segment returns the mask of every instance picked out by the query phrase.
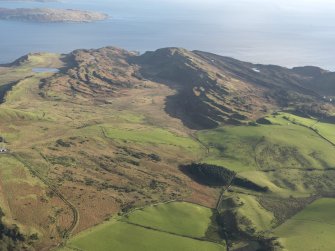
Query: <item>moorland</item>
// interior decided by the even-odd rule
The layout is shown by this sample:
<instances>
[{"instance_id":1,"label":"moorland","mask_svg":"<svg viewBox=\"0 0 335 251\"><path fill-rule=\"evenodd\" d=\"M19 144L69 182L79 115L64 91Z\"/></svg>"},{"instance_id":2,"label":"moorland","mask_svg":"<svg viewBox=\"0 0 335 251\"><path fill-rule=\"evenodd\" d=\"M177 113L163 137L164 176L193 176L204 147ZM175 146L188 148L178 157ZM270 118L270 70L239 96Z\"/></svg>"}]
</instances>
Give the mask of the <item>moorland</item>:
<instances>
[{"instance_id":1,"label":"moorland","mask_svg":"<svg viewBox=\"0 0 335 251\"><path fill-rule=\"evenodd\" d=\"M290 69L278 66L253 64L200 51L190 51L179 48L166 48L140 54L113 47L90 50L77 50L67 54L39 53L29 54L9 64L0 66L0 126L1 142L8 151L0 156L0 197L2 237L0 243L4 249L19 250L107 250L111 249L124 250L301 250L300 240L308 239L303 250L332 250L332 235L335 176L335 126L334 85L335 73L315 67L298 67ZM36 68L51 69L39 72Z\"/></svg>"}]
</instances>

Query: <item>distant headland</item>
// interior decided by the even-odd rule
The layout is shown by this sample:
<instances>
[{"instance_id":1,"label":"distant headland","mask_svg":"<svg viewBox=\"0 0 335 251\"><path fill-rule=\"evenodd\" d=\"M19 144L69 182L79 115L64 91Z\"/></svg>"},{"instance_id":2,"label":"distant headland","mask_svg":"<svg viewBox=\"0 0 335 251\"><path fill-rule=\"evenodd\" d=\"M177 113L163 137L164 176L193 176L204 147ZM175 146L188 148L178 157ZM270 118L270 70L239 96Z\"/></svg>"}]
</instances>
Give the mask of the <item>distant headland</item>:
<instances>
[{"instance_id":1,"label":"distant headland","mask_svg":"<svg viewBox=\"0 0 335 251\"><path fill-rule=\"evenodd\" d=\"M4 2L39 2L43 3L44 2L59 2L59 0L0 0L1 3L1 1Z\"/></svg>"},{"instance_id":2,"label":"distant headland","mask_svg":"<svg viewBox=\"0 0 335 251\"><path fill-rule=\"evenodd\" d=\"M32 9L28 8L18 8L16 9L0 8L0 19L5 20L21 21L30 22L39 22L43 23L54 22L88 22L99 21L107 19L109 15L102 13L98 12L86 11L70 9L60 9L40 8L36 8ZM39 0L42 1L49 1L47 0Z\"/></svg>"}]
</instances>

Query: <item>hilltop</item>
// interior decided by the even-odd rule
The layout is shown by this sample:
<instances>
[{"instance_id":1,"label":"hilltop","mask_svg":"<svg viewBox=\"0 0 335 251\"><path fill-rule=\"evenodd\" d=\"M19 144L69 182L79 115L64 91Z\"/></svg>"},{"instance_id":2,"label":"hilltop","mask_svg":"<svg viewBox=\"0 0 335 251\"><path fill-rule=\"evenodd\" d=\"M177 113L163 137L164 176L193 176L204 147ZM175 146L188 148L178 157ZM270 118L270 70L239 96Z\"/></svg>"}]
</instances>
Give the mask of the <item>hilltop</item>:
<instances>
[{"instance_id":1,"label":"hilltop","mask_svg":"<svg viewBox=\"0 0 335 251\"><path fill-rule=\"evenodd\" d=\"M212 128L222 124L242 124L248 121L257 119L278 109L295 109L300 110L304 109L304 113L322 116L327 116L333 113L333 103L328 102L335 94L334 84L335 74L315 67L304 67L289 69L280 66L252 64L213 54L199 51L191 52L183 49L173 48L167 48L152 52L148 52L132 60L141 66L141 73L145 76L167 82L172 88L178 89L178 94L168 99L167 104L167 111L183 120L189 126L195 128ZM322 100L324 95L328 95L328 99ZM329 111L328 115L324 115L324 111Z\"/></svg>"},{"instance_id":2,"label":"hilltop","mask_svg":"<svg viewBox=\"0 0 335 251\"><path fill-rule=\"evenodd\" d=\"M193 52L178 48L167 48L138 55L127 51L109 47L96 50L79 50L67 55L72 65L66 70L67 74L48 79L43 87L45 91L56 89L66 95L88 98L92 100L103 99L111 95L117 95L119 89L143 87L148 80L162 84L176 90L177 94L167 97L165 110L172 116L181 119L186 126L193 129L203 129L214 128L222 124L242 125L258 119L277 110L288 109L309 116L315 116L324 120L334 121L334 87L335 73L329 72L316 67L300 67L289 69L280 66L252 64L204 52L197 51ZM116 73L109 71L110 66L115 67Z\"/></svg>"}]
</instances>

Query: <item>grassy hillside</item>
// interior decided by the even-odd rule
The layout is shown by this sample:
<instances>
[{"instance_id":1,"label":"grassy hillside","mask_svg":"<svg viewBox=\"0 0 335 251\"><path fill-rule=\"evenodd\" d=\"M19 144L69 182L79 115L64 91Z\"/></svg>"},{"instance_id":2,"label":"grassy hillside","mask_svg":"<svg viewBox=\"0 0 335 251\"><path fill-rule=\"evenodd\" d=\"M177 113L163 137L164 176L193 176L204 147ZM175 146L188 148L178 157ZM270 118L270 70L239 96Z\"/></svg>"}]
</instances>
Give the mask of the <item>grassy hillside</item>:
<instances>
[{"instance_id":1,"label":"grassy hillside","mask_svg":"<svg viewBox=\"0 0 335 251\"><path fill-rule=\"evenodd\" d=\"M287 120L297 124L305 126L313 130L317 133L318 133L325 138L334 144L335 144L335 124L333 124L322 122L314 118L304 118L291 114L285 113L281 113L279 114Z\"/></svg>"},{"instance_id":2,"label":"grassy hillside","mask_svg":"<svg viewBox=\"0 0 335 251\"><path fill-rule=\"evenodd\" d=\"M222 165L235 171L240 172L254 170L300 169L321 169L334 167L335 163L333 157L335 153L335 149L331 144L320 137L312 130L290 122L279 116L272 116L268 118L272 123L272 125L244 126L236 126L238 127L228 126L214 130L198 132L198 138L210 148L210 152L208 157L204 161L208 163ZM328 127L333 127L329 123Z\"/></svg>"},{"instance_id":3,"label":"grassy hillside","mask_svg":"<svg viewBox=\"0 0 335 251\"><path fill-rule=\"evenodd\" d=\"M174 134L165 129L152 127L146 126L148 127L142 126L130 127L126 125L120 125L119 128L111 127L105 127L104 130L107 137L117 140L120 140L126 142L136 142L141 144L158 145L166 145L183 148L192 151L196 152L200 150L199 143L193 140L192 138Z\"/></svg>"},{"instance_id":4,"label":"grassy hillside","mask_svg":"<svg viewBox=\"0 0 335 251\"><path fill-rule=\"evenodd\" d=\"M194 250L225 250L224 245L206 241L205 235L207 230L211 224L212 210L194 204L181 202L174 202L163 204L147 207L143 209L136 210L117 220L112 220L82 233L74 237L68 242L67 247L72 248L78 248L82 250L98 250L100 251L113 249L120 250Z\"/></svg>"},{"instance_id":5,"label":"grassy hillside","mask_svg":"<svg viewBox=\"0 0 335 251\"><path fill-rule=\"evenodd\" d=\"M286 250L294 251L303 250L309 251L314 250L334 250L335 242L332 237L335 230L334 212L335 200L326 198L324 199L320 199L308 206L302 211L277 228L274 232L275 235L280 237L280 241Z\"/></svg>"},{"instance_id":6,"label":"grassy hillside","mask_svg":"<svg viewBox=\"0 0 335 251\"><path fill-rule=\"evenodd\" d=\"M133 250L146 251L153 251L160 250L165 251L178 250L195 251L199 250L216 251L221 251L226 249L221 245L214 243L196 240L177 236L162 232L155 231L121 222L110 222L112 223L102 225L97 228L93 229L89 232L83 233L72 240L70 240L68 246L71 248L78 248L86 251L106 251L112 249L123 251Z\"/></svg>"},{"instance_id":7,"label":"grassy hillside","mask_svg":"<svg viewBox=\"0 0 335 251\"><path fill-rule=\"evenodd\" d=\"M205 237L206 232L208 228L211 223L211 218L213 214L212 210L208 208L203 207L189 203L183 202L171 202L173 203L163 204L157 205L145 208L142 210L137 210L127 216L125 220L128 222L157 229L176 234L194 237Z\"/></svg>"},{"instance_id":8,"label":"grassy hillside","mask_svg":"<svg viewBox=\"0 0 335 251\"><path fill-rule=\"evenodd\" d=\"M257 197L245 195L243 195L242 194L238 196L240 201L242 205L237 211L237 212L240 217L244 217L250 220L250 224L249 228L253 228L256 232L262 232L267 231L271 229L273 225L274 216L273 213L268 211L261 206L257 200ZM244 227L246 226L242 226L242 228Z\"/></svg>"}]
</instances>

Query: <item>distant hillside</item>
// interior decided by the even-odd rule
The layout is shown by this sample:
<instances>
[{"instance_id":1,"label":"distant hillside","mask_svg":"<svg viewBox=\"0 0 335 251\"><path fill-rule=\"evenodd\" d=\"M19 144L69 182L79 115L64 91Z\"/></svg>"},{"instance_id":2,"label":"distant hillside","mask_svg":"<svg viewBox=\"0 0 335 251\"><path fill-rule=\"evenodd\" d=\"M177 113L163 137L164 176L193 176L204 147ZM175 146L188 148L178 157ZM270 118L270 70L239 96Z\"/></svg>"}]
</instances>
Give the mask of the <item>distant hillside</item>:
<instances>
[{"instance_id":1,"label":"distant hillside","mask_svg":"<svg viewBox=\"0 0 335 251\"><path fill-rule=\"evenodd\" d=\"M103 20L109 16L102 13L96 12L86 11L67 9L59 9L37 8L33 9L23 8L12 9L4 8L0 8L0 19L7 20L35 22L89 22Z\"/></svg>"},{"instance_id":2,"label":"distant hillside","mask_svg":"<svg viewBox=\"0 0 335 251\"><path fill-rule=\"evenodd\" d=\"M271 65L257 65L209 53L198 51L191 52L183 49L173 48L167 48L149 52L132 60L141 65L141 72L144 76L165 82L178 90L178 94L168 99L167 106L168 112L182 119L188 125L195 128L209 128L214 127L221 123L240 124L247 120L253 120L276 109L291 108L295 109L304 106L306 111L308 105L313 104L313 108L319 107L320 113L334 108L329 101L330 97L326 100L323 96L334 95L335 90L334 73L324 71L317 68L304 67L292 69ZM310 76L309 74L315 74L315 69L319 69L319 74Z\"/></svg>"},{"instance_id":3,"label":"distant hillside","mask_svg":"<svg viewBox=\"0 0 335 251\"><path fill-rule=\"evenodd\" d=\"M67 56L69 64L65 74L59 74L45 81L42 87L46 96L48 92L60 91L74 97L98 101L106 100L108 96L118 95L121 89L144 87L148 81L164 84L177 91L175 95L167 97L166 104L166 110L170 115L180 118L184 124L193 129L214 128L221 124L246 124L274 111L285 109L295 110L306 115L333 119L334 109L335 82L332 80L335 74L315 67L303 67L291 69L272 65L257 65L200 51L191 52L181 48L170 48L160 49L154 52L148 52L140 56L134 53L111 47L96 50L77 50Z\"/></svg>"}]
</instances>

